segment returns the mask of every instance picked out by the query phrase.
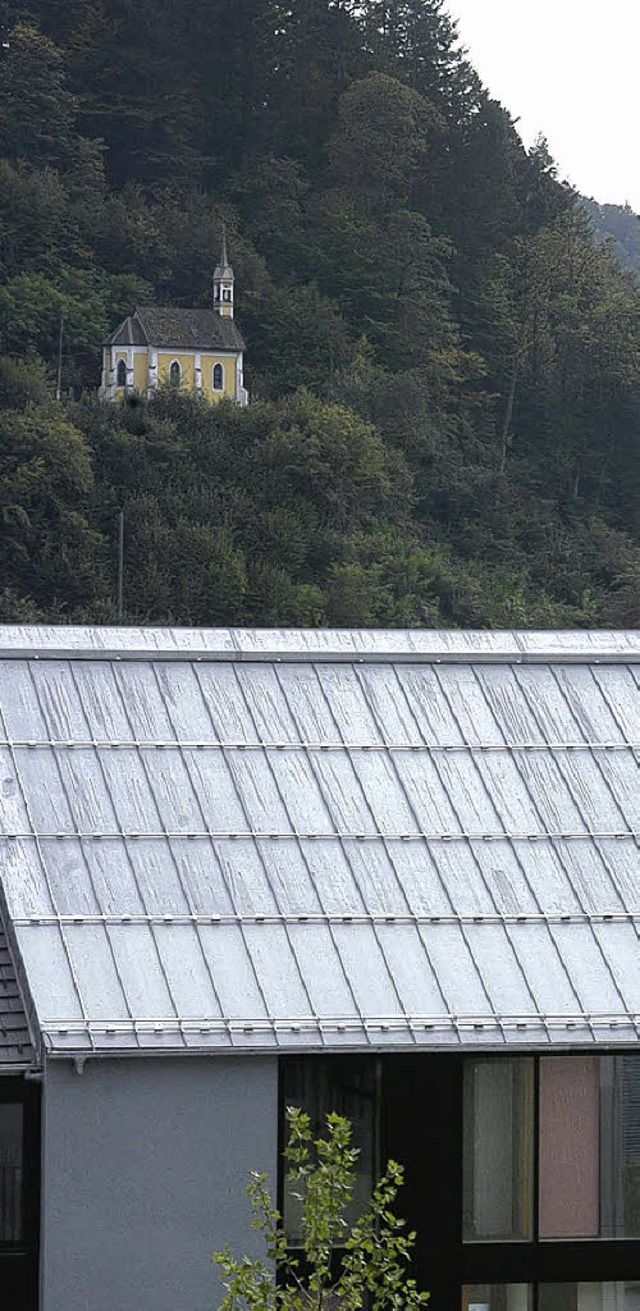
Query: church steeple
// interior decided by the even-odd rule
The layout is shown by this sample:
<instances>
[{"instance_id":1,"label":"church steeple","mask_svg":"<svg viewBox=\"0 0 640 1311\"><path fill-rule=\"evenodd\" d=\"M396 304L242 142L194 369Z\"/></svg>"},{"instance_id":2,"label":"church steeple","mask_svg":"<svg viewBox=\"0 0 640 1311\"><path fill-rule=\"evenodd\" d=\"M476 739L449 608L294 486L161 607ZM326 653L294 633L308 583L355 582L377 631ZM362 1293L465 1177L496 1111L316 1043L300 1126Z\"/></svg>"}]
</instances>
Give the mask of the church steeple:
<instances>
[{"instance_id":1,"label":"church steeple","mask_svg":"<svg viewBox=\"0 0 640 1311\"><path fill-rule=\"evenodd\" d=\"M234 318L234 273L229 261L227 246L226 229L223 229L223 239L220 260L214 271L213 286L214 310L223 317Z\"/></svg>"}]
</instances>

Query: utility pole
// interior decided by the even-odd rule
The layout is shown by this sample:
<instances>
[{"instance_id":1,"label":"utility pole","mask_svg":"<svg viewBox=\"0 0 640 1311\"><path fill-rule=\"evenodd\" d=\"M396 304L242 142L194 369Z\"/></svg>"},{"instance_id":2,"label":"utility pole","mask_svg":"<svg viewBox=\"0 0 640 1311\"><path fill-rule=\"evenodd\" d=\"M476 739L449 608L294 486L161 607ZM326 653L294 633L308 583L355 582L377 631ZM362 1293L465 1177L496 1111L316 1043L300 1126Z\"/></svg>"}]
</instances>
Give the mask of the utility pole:
<instances>
[{"instance_id":1,"label":"utility pole","mask_svg":"<svg viewBox=\"0 0 640 1311\"><path fill-rule=\"evenodd\" d=\"M123 618L124 582L124 510L120 510L118 518L118 570L117 593L117 613L118 621L121 622Z\"/></svg>"},{"instance_id":2,"label":"utility pole","mask_svg":"<svg viewBox=\"0 0 640 1311\"><path fill-rule=\"evenodd\" d=\"M64 326L64 321L62 315L60 319L59 334L58 357L57 384L56 389L56 400L61 401L62 381L63 346Z\"/></svg>"}]
</instances>

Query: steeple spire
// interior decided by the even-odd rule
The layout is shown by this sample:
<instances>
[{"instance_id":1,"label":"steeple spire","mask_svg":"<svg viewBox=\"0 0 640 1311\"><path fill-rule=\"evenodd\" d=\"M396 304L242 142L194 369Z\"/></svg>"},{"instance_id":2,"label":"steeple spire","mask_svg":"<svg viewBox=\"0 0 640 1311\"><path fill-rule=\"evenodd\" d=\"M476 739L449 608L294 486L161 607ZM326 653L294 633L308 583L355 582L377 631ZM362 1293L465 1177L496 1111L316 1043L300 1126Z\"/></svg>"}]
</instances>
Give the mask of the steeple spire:
<instances>
[{"instance_id":1,"label":"steeple spire","mask_svg":"<svg viewBox=\"0 0 640 1311\"><path fill-rule=\"evenodd\" d=\"M229 263L227 245L226 224L223 224L223 233L222 244L221 261L220 261L222 269L229 267Z\"/></svg>"},{"instance_id":2,"label":"steeple spire","mask_svg":"<svg viewBox=\"0 0 640 1311\"><path fill-rule=\"evenodd\" d=\"M222 249L219 264L215 267L213 282L214 310L223 317L234 318L234 273L229 261L226 231L226 225L223 225Z\"/></svg>"}]
</instances>

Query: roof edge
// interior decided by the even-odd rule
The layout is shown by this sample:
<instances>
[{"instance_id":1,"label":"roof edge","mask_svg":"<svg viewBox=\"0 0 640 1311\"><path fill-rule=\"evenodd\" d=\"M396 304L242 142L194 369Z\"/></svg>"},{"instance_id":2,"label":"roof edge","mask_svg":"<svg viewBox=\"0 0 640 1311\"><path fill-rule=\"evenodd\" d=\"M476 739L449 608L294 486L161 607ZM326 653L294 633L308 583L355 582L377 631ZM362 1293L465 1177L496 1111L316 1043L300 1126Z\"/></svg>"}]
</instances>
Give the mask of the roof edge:
<instances>
[{"instance_id":1,"label":"roof edge","mask_svg":"<svg viewBox=\"0 0 640 1311\"><path fill-rule=\"evenodd\" d=\"M15 1062L11 1067L14 1073L40 1068L42 1055L42 1036L39 1026L36 1012L13 922L8 905L3 884L0 876L0 922L9 950L10 959L14 970L20 998L24 1012L31 1046L31 1056L26 1056L24 1061Z\"/></svg>"},{"instance_id":2,"label":"roof edge","mask_svg":"<svg viewBox=\"0 0 640 1311\"><path fill-rule=\"evenodd\" d=\"M565 631L253 629L210 629L35 626L0 626L0 659L165 660L288 662L409 663L640 663L640 631L575 630Z\"/></svg>"}]
</instances>

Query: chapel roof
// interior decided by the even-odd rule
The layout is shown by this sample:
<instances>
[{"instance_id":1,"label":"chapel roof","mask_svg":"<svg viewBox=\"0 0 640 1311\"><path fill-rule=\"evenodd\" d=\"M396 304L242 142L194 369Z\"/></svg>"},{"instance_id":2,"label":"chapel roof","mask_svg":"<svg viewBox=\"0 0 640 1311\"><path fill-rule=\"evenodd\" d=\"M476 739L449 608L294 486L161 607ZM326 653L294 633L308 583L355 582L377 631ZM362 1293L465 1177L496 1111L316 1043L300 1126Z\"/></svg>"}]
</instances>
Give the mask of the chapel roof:
<instances>
[{"instance_id":1,"label":"chapel roof","mask_svg":"<svg viewBox=\"0 0 640 1311\"><path fill-rule=\"evenodd\" d=\"M160 349L170 349L240 351L244 350L244 342L235 320L221 316L213 310L150 306L140 306L106 339L105 346L147 345Z\"/></svg>"},{"instance_id":2,"label":"chapel roof","mask_svg":"<svg viewBox=\"0 0 640 1311\"><path fill-rule=\"evenodd\" d=\"M0 749L4 785L0 793L0 885L12 942L44 1045L53 1055L324 1050L501 1050L636 1045L640 1034L640 788L640 633L412 632L54 628L0 627Z\"/></svg>"}]
</instances>

